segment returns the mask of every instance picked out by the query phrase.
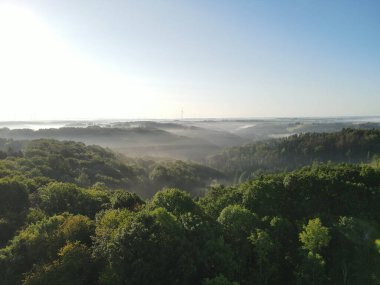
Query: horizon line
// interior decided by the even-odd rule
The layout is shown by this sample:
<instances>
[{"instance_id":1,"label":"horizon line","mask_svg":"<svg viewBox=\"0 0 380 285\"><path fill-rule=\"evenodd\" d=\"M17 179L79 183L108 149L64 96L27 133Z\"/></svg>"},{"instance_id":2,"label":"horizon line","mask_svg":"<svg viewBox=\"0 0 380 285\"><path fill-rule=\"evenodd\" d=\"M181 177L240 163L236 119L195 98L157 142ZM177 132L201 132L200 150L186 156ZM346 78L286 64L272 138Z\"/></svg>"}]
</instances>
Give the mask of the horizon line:
<instances>
[{"instance_id":1,"label":"horizon line","mask_svg":"<svg viewBox=\"0 0 380 285\"><path fill-rule=\"evenodd\" d=\"M21 120L0 120L0 123L28 123L33 122L37 123L60 122L82 122L111 121L115 122L120 121L130 122L145 121L207 121L214 120L218 121L223 120L231 121L240 120L257 120L280 119L338 119L361 118L380 118L380 115L333 115L329 116L265 116L233 117L235 116L227 117L200 117L178 118L113 118L81 118L59 119L53 119Z\"/></svg>"}]
</instances>

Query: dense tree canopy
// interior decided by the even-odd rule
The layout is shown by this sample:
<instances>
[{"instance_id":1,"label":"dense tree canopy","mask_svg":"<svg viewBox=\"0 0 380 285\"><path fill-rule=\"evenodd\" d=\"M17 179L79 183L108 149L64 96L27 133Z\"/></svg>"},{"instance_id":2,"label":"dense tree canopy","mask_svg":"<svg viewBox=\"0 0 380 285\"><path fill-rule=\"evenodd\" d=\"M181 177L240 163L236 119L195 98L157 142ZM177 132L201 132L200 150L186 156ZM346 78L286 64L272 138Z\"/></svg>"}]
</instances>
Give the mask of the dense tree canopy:
<instances>
[{"instance_id":1,"label":"dense tree canopy","mask_svg":"<svg viewBox=\"0 0 380 285\"><path fill-rule=\"evenodd\" d=\"M224 180L224 174L212 168L191 162L164 160L134 159L128 159L109 150L98 146L91 145L87 146L80 142L48 140L44 139L20 142L10 140L0 139L0 150L4 150L0 155L0 177L22 176L25 183L32 183L35 187L48 184L49 182L56 181L74 184L81 187L100 186L111 189L127 189L138 194L144 198L152 197L158 191L165 187L176 187L187 191L195 196L204 194L204 189L215 180Z\"/></svg>"},{"instance_id":2,"label":"dense tree canopy","mask_svg":"<svg viewBox=\"0 0 380 285\"><path fill-rule=\"evenodd\" d=\"M308 165L314 162L344 162L348 163L369 162L375 157L380 154L380 129L369 130L355 129L343 129L342 131L333 133L309 133L294 135L285 138L260 141L236 147L229 148L218 154L209 157L208 162L209 165L223 172L236 181L242 181L249 177L256 176L262 172L285 171Z\"/></svg>"},{"instance_id":3,"label":"dense tree canopy","mask_svg":"<svg viewBox=\"0 0 380 285\"><path fill-rule=\"evenodd\" d=\"M30 142L20 148L22 154L12 155L7 150L0 163L0 283L9 285L64 284L88 285L129 284L219 284L224 285L267 284L380 284L380 254L378 246L380 235L380 167L367 164L315 164L289 172L265 174L233 186L213 185L201 196L195 197L194 192L176 188L178 184L183 188L189 185L204 185L191 175L203 181L211 177L201 172L216 171L190 163L167 161L125 163L110 151L78 143L40 140ZM155 180L164 190L150 192L151 198L143 200L138 194L127 191L135 180L147 188Z\"/></svg>"},{"instance_id":4,"label":"dense tree canopy","mask_svg":"<svg viewBox=\"0 0 380 285\"><path fill-rule=\"evenodd\" d=\"M25 184L3 178L0 184L3 205L1 214L3 220L13 215L20 215L19 220L11 220L13 229L3 236L3 246L0 250L0 277L7 284L279 284L377 284L380 279L379 267L380 255L375 243L380 237L380 218L378 208L380 201L380 170L367 165L317 165L292 172L267 175L233 187L214 186L203 198L194 199L187 193L177 189L169 189L156 193L153 198L145 203L136 195L125 191L96 188L82 188L71 183L52 182L34 189Z\"/></svg>"}]
</instances>

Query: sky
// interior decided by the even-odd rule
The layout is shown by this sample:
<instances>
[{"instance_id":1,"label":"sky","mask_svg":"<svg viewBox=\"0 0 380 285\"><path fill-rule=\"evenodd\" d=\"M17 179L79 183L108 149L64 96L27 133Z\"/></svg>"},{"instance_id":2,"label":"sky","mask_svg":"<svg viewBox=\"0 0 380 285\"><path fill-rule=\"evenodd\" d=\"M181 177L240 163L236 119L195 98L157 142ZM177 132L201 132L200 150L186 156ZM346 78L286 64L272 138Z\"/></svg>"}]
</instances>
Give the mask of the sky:
<instances>
[{"instance_id":1,"label":"sky","mask_svg":"<svg viewBox=\"0 0 380 285\"><path fill-rule=\"evenodd\" d=\"M180 119L182 109L184 118L301 117L324 116L380 116L380 1L374 0L188 0L0 0L0 120L127 119Z\"/></svg>"}]
</instances>

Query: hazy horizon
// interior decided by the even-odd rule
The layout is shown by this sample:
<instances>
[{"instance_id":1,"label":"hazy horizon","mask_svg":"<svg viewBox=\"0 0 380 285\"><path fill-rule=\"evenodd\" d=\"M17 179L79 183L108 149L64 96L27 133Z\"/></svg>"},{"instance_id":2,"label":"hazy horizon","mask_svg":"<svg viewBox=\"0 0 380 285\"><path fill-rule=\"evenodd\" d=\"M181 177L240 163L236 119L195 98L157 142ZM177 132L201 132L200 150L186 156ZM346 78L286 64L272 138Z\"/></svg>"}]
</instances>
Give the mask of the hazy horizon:
<instances>
[{"instance_id":1,"label":"hazy horizon","mask_svg":"<svg viewBox=\"0 0 380 285\"><path fill-rule=\"evenodd\" d=\"M36 0L22 1L0 0L0 95L2 106L0 121L113 120L119 118L127 120L178 119L182 118L190 119L330 117L375 116L380 115L380 33L380 2L374 0L356 1L205 1L88 1L58 1Z\"/></svg>"},{"instance_id":2,"label":"hazy horizon","mask_svg":"<svg viewBox=\"0 0 380 285\"><path fill-rule=\"evenodd\" d=\"M188 121L200 121L213 120L218 121L225 120L229 121L240 120L293 120L299 119L312 120L316 120L320 119L325 120L333 119L338 120L363 120L380 119L380 115L343 115L339 116L329 115L324 116L268 116L234 117L187 117L169 118L149 117L137 118L115 117L104 118L100 117L88 118L73 118L51 119L48 118L44 119L7 120L0 120L1 123L5 123L32 122L40 123L57 122L90 122L109 121L114 122L121 121L119 122L148 121Z\"/></svg>"}]
</instances>

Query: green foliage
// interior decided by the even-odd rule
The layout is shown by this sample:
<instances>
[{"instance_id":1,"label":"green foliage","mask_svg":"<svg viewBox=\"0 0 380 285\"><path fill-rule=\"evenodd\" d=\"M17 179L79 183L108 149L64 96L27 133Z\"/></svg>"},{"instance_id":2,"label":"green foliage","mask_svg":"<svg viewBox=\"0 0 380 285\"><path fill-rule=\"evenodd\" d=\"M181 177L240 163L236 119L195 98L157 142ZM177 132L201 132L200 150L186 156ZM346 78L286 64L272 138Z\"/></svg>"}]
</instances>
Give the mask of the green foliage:
<instances>
[{"instance_id":1,"label":"green foliage","mask_svg":"<svg viewBox=\"0 0 380 285\"><path fill-rule=\"evenodd\" d=\"M126 208L130 210L138 210L144 203L137 194L121 190L117 190L119 191L114 191L110 199L111 206L113 209Z\"/></svg>"},{"instance_id":2,"label":"green foliage","mask_svg":"<svg viewBox=\"0 0 380 285\"><path fill-rule=\"evenodd\" d=\"M60 215L44 219L36 223L30 225L18 233L9 243L7 247L0 249L0 275L5 284L19 284L23 274L30 270L34 264L46 262L57 256L58 249L64 244L60 231L60 227L64 222L67 217Z\"/></svg>"},{"instance_id":3,"label":"green foliage","mask_svg":"<svg viewBox=\"0 0 380 285\"><path fill-rule=\"evenodd\" d=\"M152 184L162 188L179 188L185 190L189 190L193 189L194 194L204 194L202 193L198 193L202 187L205 187L207 183L210 183L212 179L221 179L225 176L220 172L211 168L201 165L189 162L177 161L166 161L161 163L156 163L151 166L151 170L149 173L149 178ZM197 190L195 189L200 188Z\"/></svg>"},{"instance_id":4,"label":"green foliage","mask_svg":"<svg viewBox=\"0 0 380 285\"><path fill-rule=\"evenodd\" d=\"M38 171L41 175L46 176L59 181L66 182L77 183L82 186L89 186L97 182L104 182L112 187L124 187L128 185L129 178L134 177L133 170L120 162L112 152L97 146L86 146L82 143L70 142L61 142L50 140L36 140L28 143L24 152L25 159L19 161L20 167L28 171Z\"/></svg>"},{"instance_id":5,"label":"green foliage","mask_svg":"<svg viewBox=\"0 0 380 285\"><path fill-rule=\"evenodd\" d=\"M320 284L324 284L326 278L325 269L324 271L325 264L325 260L320 254L322 248L326 247L330 241L331 237L330 237L328 228L323 226L319 218L309 220L308 224L303 226L303 231L299 235L300 240L302 243L302 248L306 250L306 254L300 267L297 278L299 283Z\"/></svg>"},{"instance_id":6,"label":"green foliage","mask_svg":"<svg viewBox=\"0 0 380 285\"><path fill-rule=\"evenodd\" d=\"M72 241L76 242L79 241L87 245L91 245L91 238L95 233L95 225L92 220L85 216L79 215L69 216L61 226L60 230L62 233L62 237L67 241Z\"/></svg>"},{"instance_id":7,"label":"green foliage","mask_svg":"<svg viewBox=\"0 0 380 285\"><path fill-rule=\"evenodd\" d=\"M225 175L221 172L209 167L189 161L169 160L162 160L158 159L154 160L144 159L129 159L124 160L134 169L138 176L139 182L133 186L133 190L138 193L143 197L150 198L158 191L164 188L179 188L186 191L192 195L190 196L199 196L203 195L205 190L209 185L225 179Z\"/></svg>"},{"instance_id":8,"label":"green foliage","mask_svg":"<svg viewBox=\"0 0 380 285\"><path fill-rule=\"evenodd\" d=\"M206 187L215 181L224 179L224 174L212 168L191 162L162 160L127 159L107 149L92 145L87 146L82 143L67 141L60 141L44 139L39 139L21 143L17 147L17 155L5 153L0 160L0 177L16 177L24 179L30 179L35 189L55 181L75 184L80 187L88 187L101 184L110 189L127 189L137 193L144 198L150 198L158 191L165 187L174 188L180 188L189 192L193 196L202 195ZM17 140L3 143L18 144Z\"/></svg>"},{"instance_id":9,"label":"green foliage","mask_svg":"<svg viewBox=\"0 0 380 285\"><path fill-rule=\"evenodd\" d=\"M248 210L239 205L230 205L223 209L218 218L217 221L225 228L227 232L237 237L243 238L247 235L254 230L258 223L257 219L254 214L253 214Z\"/></svg>"},{"instance_id":10,"label":"green foliage","mask_svg":"<svg viewBox=\"0 0 380 285\"><path fill-rule=\"evenodd\" d=\"M252 174L254 176L263 172L268 172L289 170L308 165L314 162L346 162L351 163L370 162L373 156L380 154L380 130L374 129L370 130L354 129L343 129L342 131L333 133L309 133L294 135L286 138L263 141L256 142L242 146L229 148L218 154L212 156L208 158L208 165L226 173L231 180L235 176L244 173Z\"/></svg>"},{"instance_id":11,"label":"green foliage","mask_svg":"<svg viewBox=\"0 0 380 285\"><path fill-rule=\"evenodd\" d=\"M27 215L26 220L25 219L26 224L32 224L42 220L45 218L47 218L46 214L39 208L30 208Z\"/></svg>"},{"instance_id":12,"label":"green foliage","mask_svg":"<svg viewBox=\"0 0 380 285\"><path fill-rule=\"evenodd\" d=\"M144 202L135 194L124 190L135 183L144 191L151 185L191 185L199 188L211 173L201 174L210 170L187 163L142 162L127 166L111 152L100 148L75 143L41 140L28 143L14 151L25 150L21 155L3 150L6 154L0 161L0 234L2 241L0 248L0 283L9 285L60 284L121 284L268 284L380 284L380 255L377 246L380 235L380 169L369 165L327 164L315 164L289 173L267 174L235 186L213 185L202 198L194 198L195 188L187 192L174 188L165 189L156 193L154 186L150 194L155 193L151 199ZM345 130L344 138L356 142L359 133ZM296 143L299 138L291 138L298 155L309 152ZM363 132L364 142L376 139L376 133ZM352 160L358 155L354 147L344 154ZM317 147L315 152L323 154L323 148ZM300 136L312 145L311 138ZM343 151L346 142L341 141ZM288 149L280 152L285 155Z\"/></svg>"},{"instance_id":13,"label":"green foliage","mask_svg":"<svg viewBox=\"0 0 380 285\"><path fill-rule=\"evenodd\" d=\"M84 245L78 242L66 244L63 248L61 248L58 254L58 258L52 262L44 265L35 267L33 271L26 273L23 281L23 285L64 285L68 284L77 285L81 285L94 284L95 268L91 255L91 250Z\"/></svg>"},{"instance_id":14,"label":"green foliage","mask_svg":"<svg viewBox=\"0 0 380 285\"><path fill-rule=\"evenodd\" d=\"M325 262L322 256L316 253L311 252L307 252L306 256L304 258L302 263L299 268L299 271L296 272L297 284L309 284L313 285L326 284Z\"/></svg>"},{"instance_id":15,"label":"green foliage","mask_svg":"<svg viewBox=\"0 0 380 285\"><path fill-rule=\"evenodd\" d=\"M82 216L76 216L66 214L62 215L55 215L31 224L19 232L10 242L5 248L0 249L0 276L9 284L19 284L23 274L27 273L35 266L44 272L46 263L53 262L59 254L59 249L64 246L67 242L82 242L88 245L92 243L91 237L94 233L95 229L95 225L88 217Z\"/></svg>"},{"instance_id":16,"label":"green foliage","mask_svg":"<svg viewBox=\"0 0 380 285\"><path fill-rule=\"evenodd\" d=\"M220 211L226 217L230 216L231 225L236 227L225 231L225 239L238 255L238 260L243 263L239 268L253 268L254 275L250 276L248 272L240 272L241 276L246 274L245 280L237 279L242 285L251 282L261 284L277 284L286 280L293 284L299 281L303 284L323 282L331 278L337 285L344 277L355 284L373 284L380 276L377 270L367 262L372 259L371 264L378 264L375 243L378 235L380 218L378 208L380 193L380 172L367 166L339 165L315 165L286 174L266 175L243 184L234 187L210 191L200 202L203 208L211 213ZM263 221L255 223L249 234L252 248L246 245L243 238L250 222L246 221L243 227L238 227L242 220L222 212L219 205L226 203L230 214L235 207L240 206L239 212L247 212L240 209L246 209L255 213ZM357 234L350 233L351 241L347 237L347 228L342 232L336 223L340 216L353 216L359 218L360 223L356 222ZM253 242L267 241L274 246L266 248L270 251L265 260L264 247L256 247ZM325 221L329 228L321 224L319 216ZM301 235L297 232L307 220ZM303 248L299 251L300 236ZM342 263L337 268L334 264L340 264L337 259ZM248 250L253 253L247 255ZM353 240L362 241L353 243ZM343 273L341 268L346 268Z\"/></svg>"},{"instance_id":17,"label":"green foliage","mask_svg":"<svg viewBox=\"0 0 380 285\"><path fill-rule=\"evenodd\" d=\"M218 186L213 186L207 191L205 196L200 199L199 203L203 207L207 214L211 215L215 220L219 215L222 210L229 205L234 204L241 204L242 200L242 193L237 189L233 187L226 187L222 185Z\"/></svg>"},{"instance_id":18,"label":"green foliage","mask_svg":"<svg viewBox=\"0 0 380 285\"><path fill-rule=\"evenodd\" d=\"M0 181L0 246L4 245L13 235L17 229L23 222L26 216L29 205L28 190L25 184L21 183L14 178L2 178Z\"/></svg>"},{"instance_id":19,"label":"green foliage","mask_svg":"<svg viewBox=\"0 0 380 285\"><path fill-rule=\"evenodd\" d=\"M28 192L26 186L14 179L8 179L0 179L0 215L6 215L10 213L17 213L25 211L29 207Z\"/></svg>"},{"instance_id":20,"label":"green foliage","mask_svg":"<svg viewBox=\"0 0 380 285\"><path fill-rule=\"evenodd\" d=\"M109 197L103 191L93 190L87 190L79 187L73 184L55 182L43 187L39 188L38 191L40 202L40 207L49 214L68 212L75 214L84 214L93 217L98 212L106 206L109 201Z\"/></svg>"},{"instance_id":21,"label":"green foliage","mask_svg":"<svg viewBox=\"0 0 380 285\"><path fill-rule=\"evenodd\" d=\"M324 227L321 222L319 218L311 219L306 226L303 226L303 231L300 233L299 238L303 245L302 247L307 250L313 253L319 252L322 248L327 246L330 240L329 232L328 228Z\"/></svg>"},{"instance_id":22,"label":"green foliage","mask_svg":"<svg viewBox=\"0 0 380 285\"><path fill-rule=\"evenodd\" d=\"M196 212L200 211L198 205L191 199L190 195L183 191L176 189L166 189L157 193L156 193L152 200L151 204L156 207L161 207L172 213L177 216L191 212Z\"/></svg>"},{"instance_id":23,"label":"green foliage","mask_svg":"<svg viewBox=\"0 0 380 285\"><path fill-rule=\"evenodd\" d=\"M202 284L203 285L240 285L236 282L232 282L230 281L222 275L219 275L215 277L210 279L208 278L206 278Z\"/></svg>"},{"instance_id":24,"label":"green foliage","mask_svg":"<svg viewBox=\"0 0 380 285\"><path fill-rule=\"evenodd\" d=\"M192 260L185 255L190 252L182 229L173 216L165 210L157 209L150 213L144 212L131 214L126 221L121 223L115 233L108 235L106 239L97 235L95 240L98 248L106 249L101 251L107 262L100 277L102 284L167 284L174 280L182 284L188 284L189 277L193 269ZM109 275L112 270L113 274Z\"/></svg>"},{"instance_id":25,"label":"green foliage","mask_svg":"<svg viewBox=\"0 0 380 285\"><path fill-rule=\"evenodd\" d=\"M378 223L369 222L360 218L343 216L338 219L334 225L334 233L330 245L332 256L332 263L338 265L329 268L330 274L335 280L339 280L343 284L377 284L373 276L379 276L380 274L378 265L380 261L380 255L377 248L374 244L379 236L379 232Z\"/></svg>"},{"instance_id":26,"label":"green foliage","mask_svg":"<svg viewBox=\"0 0 380 285\"><path fill-rule=\"evenodd\" d=\"M254 247L254 251L256 259L256 264L258 269L257 276L257 284L268 284L270 277L276 275L276 265L273 261L273 254L275 250L275 245L270 236L266 231L259 229L255 229L257 230L248 237L248 238Z\"/></svg>"}]
</instances>

